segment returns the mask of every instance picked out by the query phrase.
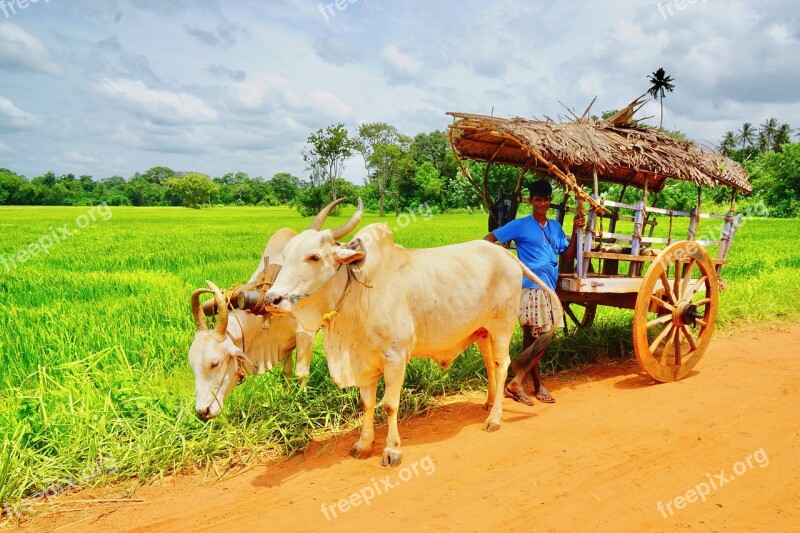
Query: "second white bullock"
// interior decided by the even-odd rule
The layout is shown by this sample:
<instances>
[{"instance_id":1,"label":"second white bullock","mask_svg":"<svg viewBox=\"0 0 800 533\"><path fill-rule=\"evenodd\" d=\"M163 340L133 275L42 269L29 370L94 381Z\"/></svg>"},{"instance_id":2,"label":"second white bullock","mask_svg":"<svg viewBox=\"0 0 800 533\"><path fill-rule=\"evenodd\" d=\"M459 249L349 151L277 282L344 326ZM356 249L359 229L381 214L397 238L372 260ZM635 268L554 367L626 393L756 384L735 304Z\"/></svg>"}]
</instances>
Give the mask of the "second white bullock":
<instances>
[{"instance_id":1,"label":"second white bullock","mask_svg":"<svg viewBox=\"0 0 800 533\"><path fill-rule=\"evenodd\" d=\"M192 294L191 305L197 331L189 352L189 362L195 376L196 414L204 419L212 419L222 411L224 401L233 389L248 374L261 374L277 366L282 366L286 377L292 376L291 350L296 350L295 376L303 380L309 375L315 330L305 330L290 316L270 317L267 328L262 316L243 310L229 311L225 297L216 285L208 281L209 288L198 289ZM273 265L282 265L284 247L297 233L288 227L275 232L268 241L258 267L245 286L253 286L261 279L266 263ZM346 199L342 198L326 206L310 224L309 229L319 230L332 209ZM217 328L209 331L204 314L219 314ZM205 293L213 293L214 299L201 306L200 297Z\"/></svg>"},{"instance_id":2,"label":"second white bullock","mask_svg":"<svg viewBox=\"0 0 800 533\"><path fill-rule=\"evenodd\" d=\"M306 230L295 237L284 247L284 266L265 297L273 313L293 314L300 326L310 331L321 329L330 376L341 387L359 386L364 414L360 437L351 450L352 457L365 458L371 454L374 437L374 411L379 377L384 376L385 390L383 401L389 424L387 439L382 458L382 465L397 466L402 458L397 421L399 402L407 364L412 357L429 357L446 367L472 343L477 343L484 359L488 381L487 407L490 411L482 427L489 432L498 429L501 423L503 394L509 360L509 347L516 323L523 272L541 286L546 286L513 255L501 247L482 240L429 249L407 249L394 243L391 230L384 224L373 224L361 229L347 245L337 242L357 226L363 211L360 200L356 214L342 227L327 231ZM558 298L552 293L554 313L561 313ZM535 349L550 341L543 336Z\"/></svg>"}]
</instances>

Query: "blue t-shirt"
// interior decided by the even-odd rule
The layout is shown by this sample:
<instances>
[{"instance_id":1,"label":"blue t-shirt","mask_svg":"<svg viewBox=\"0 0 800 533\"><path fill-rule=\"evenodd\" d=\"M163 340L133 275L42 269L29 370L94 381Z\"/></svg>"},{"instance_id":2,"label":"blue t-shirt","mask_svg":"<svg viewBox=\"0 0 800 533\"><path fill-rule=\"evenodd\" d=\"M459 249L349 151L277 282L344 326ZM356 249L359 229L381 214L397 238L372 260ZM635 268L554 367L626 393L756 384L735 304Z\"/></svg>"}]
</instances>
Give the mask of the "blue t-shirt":
<instances>
[{"instance_id":1,"label":"blue t-shirt","mask_svg":"<svg viewBox=\"0 0 800 533\"><path fill-rule=\"evenodd\" d=\"M561 226L557 221L549 219L543 228L533 217L531 215L516 219L493 231L494 235L500 243L506 243L512 240L515 241L518 257L525 264L551 288L555 289L558 276L558 255L567 249L569 243ZM535 283L523 276L522 286L527 288L540 289Z\"/></svg>"}]
</instances>

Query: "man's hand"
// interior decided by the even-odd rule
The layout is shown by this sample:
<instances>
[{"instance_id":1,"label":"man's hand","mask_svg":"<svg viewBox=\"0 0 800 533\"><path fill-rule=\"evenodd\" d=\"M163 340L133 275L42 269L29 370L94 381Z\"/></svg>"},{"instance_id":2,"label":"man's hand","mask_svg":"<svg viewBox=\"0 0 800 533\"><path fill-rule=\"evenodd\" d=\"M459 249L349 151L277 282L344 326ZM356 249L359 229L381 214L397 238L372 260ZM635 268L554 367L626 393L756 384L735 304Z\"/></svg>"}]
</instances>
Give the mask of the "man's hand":
<instances>
[{"instance_id":1,"label":"man's hand","mask_svg":"<svg viewBox=\"0 0 800 533\"><path fill-rule=\"evenodd\" d=\"M583 213L579 212L575 215L573 222L573 233L574 233L576 229L583 229L585 226L585 218Z\"/></svg>"}]
</instances>

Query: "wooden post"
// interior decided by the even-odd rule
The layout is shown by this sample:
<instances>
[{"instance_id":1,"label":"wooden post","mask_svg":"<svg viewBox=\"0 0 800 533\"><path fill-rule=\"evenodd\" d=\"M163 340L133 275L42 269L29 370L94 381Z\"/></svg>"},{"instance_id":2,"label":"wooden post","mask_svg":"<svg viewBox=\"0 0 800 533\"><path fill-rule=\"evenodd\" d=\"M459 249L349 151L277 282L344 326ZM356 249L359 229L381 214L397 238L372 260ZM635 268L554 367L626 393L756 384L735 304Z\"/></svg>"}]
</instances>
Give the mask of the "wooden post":
<instances>
[{"instance_id":1,"label":"wooden post","mask_svg":"<svg viewBox=\"0 0 800 533\"><path fill-rule=\"evenodd\" d=\"M614 210L610 217L609 230L610 233L616 233L616 226L618 218L620 212L620 208L614 208ZM622 203L628 184L629 183L625 183L622 187L621 192L617 201L620 203Z\"/></svg>"},{"instance_id":2,"label":"wooden post","mask_svg":"<svg viewBox=\"0 0 800 533\"><path fill-rule=\"evenodd\" d=\"M640 200L636 205L634 219L633 231L631 247L631 256L638 256L640 252L642 231L643 227L644 207L644 201ZM639 275L639 263L631 261L629 267L628 276L631 277Z\"/></svg>"},{"instance_id":3,"label":"wooden post","mask_svg":"<svg viewBox=\"0 0 800 533\"><path fill-rule=\"evenodd\" d=\"M588 271L590 260L584 259L584 253L591 251L594 239L593 239L596 222L596 211L590 210L588 214L584 231L579 232L578 237L577 250L580 260L579 278L586 278L588 275ZM582 202L578 202L578 206L579 212L583 212ZM597 200L597 197L593 195L593 199Z\"/></svg>"},{"instance_id":4,"label":"wooden post","mask_svg":"<svg viewBox=\"0 0 800 533\"><path fill-rule=\"evenodd\" d=\"M700 229L701 198L701 187L702 186L698 185L698 200L695 209L691 211L689 231L688 230L687 240L694 241L696 235Z\"/></svg>"},{"instance_id":5,"label":"wooden post","mask_svg":"<svg viewBox=\"0 0 800 533\"><path fill-rule=\"evenodd\" d=\"M595 166L592 167L593 171L593 191L595 199L599 199L599 185L597 172Z\"/></svg>"},{"instance_id":6,"label":"wooden post","mask_svg":"<svg viewBox=\"0 0 800 533\"><path fill-rule=\"evenodd\" d=\"M725 260L730 244L730 239L733 222L734 214L731 210L726 215L719 243L717 258ZM722 265L719 263L716 267L717 274L720 273Z\"/></svg>"}]
</instances>

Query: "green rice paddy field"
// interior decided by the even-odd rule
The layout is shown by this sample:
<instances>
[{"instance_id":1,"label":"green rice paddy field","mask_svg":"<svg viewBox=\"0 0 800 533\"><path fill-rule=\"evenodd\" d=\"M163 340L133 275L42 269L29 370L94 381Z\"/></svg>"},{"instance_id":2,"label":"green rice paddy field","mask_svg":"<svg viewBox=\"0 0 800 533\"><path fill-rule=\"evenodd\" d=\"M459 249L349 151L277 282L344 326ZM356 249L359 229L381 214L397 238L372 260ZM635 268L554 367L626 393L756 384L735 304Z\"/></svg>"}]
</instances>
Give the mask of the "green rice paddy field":
<instances>
[{"instance_id":1,"label":"green rice paddy field","mask_svg":"<svg viewBox=\"0 0 800 533\"><path fill-rule=\"evenodd\" d=\"M268 237L279 227L303 228L310 222L289 208L213 208L195 211L181 208L4 208L0 208L0 507L11 509L25 496L59 492L76 485L90 485L134 478L146 480L182 469L199 469L216 476L232 465L302 450L310 440L354 424L359 414L357 390L338 390L329 379L318 339L308 390L302 391L276 373L250 378L232 393L221 416L206 424L195 418L193 380L186 357L195 330L188 303L191 292L209 279L224 287L246 280L255 268ZM729 286L721 295L717 336L757 323L800 320L800 229L796 220L752 219L739 228L724 274ZM609 357L630 357L632 312L602 307L592 330L567 337L558 333L543 363L549 372ZM408 371L401 415L409 416L427 409L438 395L485 385L482 357L472 347L446 372L428 360L415 360ZM429 247L481 238L487 228L485 215L421 215L382 219L395 228L395 240L407 247ZM331 217L326 227L340 224L352 210L350 206L341 217ZM675 234L685 233L685 223L674 227ZM375 215L366 215L364 223L380 221ZM512 347L512 356L521 348L519 338ZM666 232L666 223L660 223L656 234Z\"/></svg>"}]
</instances>

